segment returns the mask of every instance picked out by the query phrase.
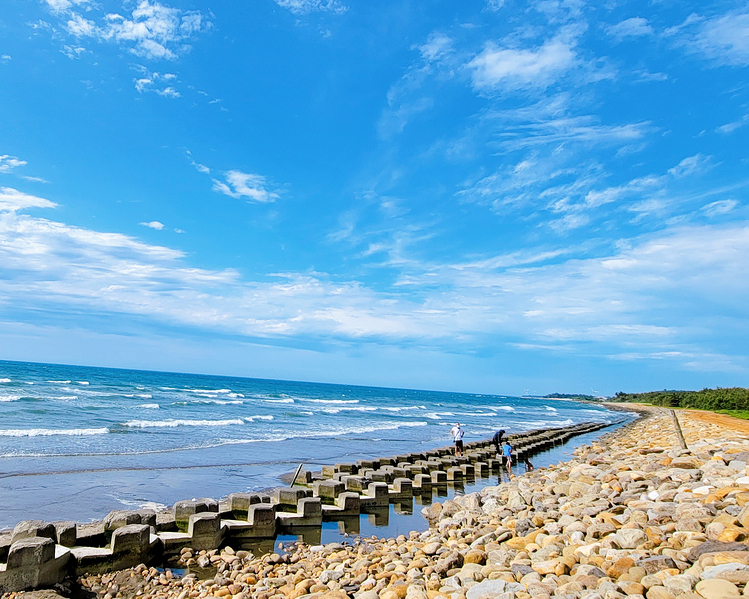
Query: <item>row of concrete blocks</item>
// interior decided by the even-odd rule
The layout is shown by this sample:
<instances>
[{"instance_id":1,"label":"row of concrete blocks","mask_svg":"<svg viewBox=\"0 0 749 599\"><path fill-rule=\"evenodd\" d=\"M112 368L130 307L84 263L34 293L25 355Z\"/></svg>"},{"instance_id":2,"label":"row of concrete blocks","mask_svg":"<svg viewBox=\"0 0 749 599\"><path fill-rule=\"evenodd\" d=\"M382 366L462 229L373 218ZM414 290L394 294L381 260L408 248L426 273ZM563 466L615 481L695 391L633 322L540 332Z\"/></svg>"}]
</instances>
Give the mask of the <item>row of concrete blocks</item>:
<instances>
[{"instance_id":1,"label":"row of concrete blocks","mask_svg":"<svg viewBox=\"0 0 749 599\"><path fill-rule=\"evenodd\" d=\"M437 470L449 470L456 467L460 468L469 464L474 465L475 475L483 476L482 467L494 472L498 466L493 463L496 454L492 441L466 442L464 456L454 456L451 448L444 448L418 453L405 454L392 457L367 460L359 460L355 463L341 463L330 466L322 466L322 479L341 479L346 476L359 475L376 481L391 482L398 477L407 477L413 479L419 474L428 474ZM584 423L555 429L545 429L512 435L507 438L513 448L515 458L521 460L538 452L567 441L571 437L600 429L607 425L599 423ZM468 475L464 468L464 474Z\"/></svg>"},{"instance_id":2,"label":"row of concrete blocks","mask_svg":"<svg viewBox=\"0 0 749 599\"><path fill-rule=\"evenodd\" d=\"M322 480L314 481L310 488L301 486L275 489L270 496L236 492L220 503L212 499L200 499L177 502L168 514L147 510L111 512L101 523L82 525L71 522L24 521L18 524L11 535L0 540L0 571L0 593L52 585L71 575L114 571L174 554L187 545L197 550L217 548L229 540L273 539L277 532L320 526L324 519L333 521L386 508L389 504L411 501L414 495L431 494L433 487L441 488L496 471L501 467L490 441L466 443L465 456L451 456L451 447L426 452L324 467ZM528 452L601 427L596 423L510 436L516 451Z\"/></svg>"}]
</instances>

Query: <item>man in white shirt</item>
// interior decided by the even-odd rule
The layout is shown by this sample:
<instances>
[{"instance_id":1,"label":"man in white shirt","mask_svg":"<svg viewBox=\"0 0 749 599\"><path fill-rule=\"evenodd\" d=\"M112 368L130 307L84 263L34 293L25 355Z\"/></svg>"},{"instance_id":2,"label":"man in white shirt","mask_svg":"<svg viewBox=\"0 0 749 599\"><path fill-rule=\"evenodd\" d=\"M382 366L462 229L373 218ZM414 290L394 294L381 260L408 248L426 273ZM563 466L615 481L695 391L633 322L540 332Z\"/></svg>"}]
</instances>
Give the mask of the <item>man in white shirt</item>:
<instances>
[{"instance_id":1,"label":"man in white shirt","mask_svg":"<svg viewBox=\"0 0 749 599\"><path fill-rule=\"evenodd\" d=\"M456 423L454 427L450 431L453 440L455 445L455 456L462 456L464 447L463 440L464 430L461 428L460 423Z\"/></svg>"}]
</instances>

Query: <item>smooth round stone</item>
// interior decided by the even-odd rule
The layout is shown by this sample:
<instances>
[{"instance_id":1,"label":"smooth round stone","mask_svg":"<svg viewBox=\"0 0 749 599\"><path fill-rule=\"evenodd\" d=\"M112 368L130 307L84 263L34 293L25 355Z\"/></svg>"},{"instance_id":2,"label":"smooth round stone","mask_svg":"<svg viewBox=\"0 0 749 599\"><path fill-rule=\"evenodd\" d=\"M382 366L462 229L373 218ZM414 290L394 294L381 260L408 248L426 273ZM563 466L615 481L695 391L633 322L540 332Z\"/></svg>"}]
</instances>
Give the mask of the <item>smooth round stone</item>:
<instances>
[{"instance_id":1,"label":"smooth round stone","mask_svg":"<svg viewBox=\"0 0 749 599\"><path fill-rule=\"evenodd\" d=\"M734 597L738 597L740 594L739 589L732 583L728 581L719 579L701 580L695 587L696 592L705 599L724 599Z\"/></svg>"}]
</instances>

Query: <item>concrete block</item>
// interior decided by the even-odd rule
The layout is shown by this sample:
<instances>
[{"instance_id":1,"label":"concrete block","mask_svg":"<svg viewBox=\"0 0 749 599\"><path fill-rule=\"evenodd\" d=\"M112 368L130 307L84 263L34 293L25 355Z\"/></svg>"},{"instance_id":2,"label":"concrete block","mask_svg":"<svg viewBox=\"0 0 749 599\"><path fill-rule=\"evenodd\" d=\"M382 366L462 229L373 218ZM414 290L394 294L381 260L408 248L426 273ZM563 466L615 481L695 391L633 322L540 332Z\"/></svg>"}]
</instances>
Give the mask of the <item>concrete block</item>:
<instances>
[{"instance_id":1,"label":"concrete block","mask_svg":"<svg viewBox=\"0 0 749 599\"><path fill-rule=\"evenodd\" d=\"M358 470L357 465L349 463L339 463L334 465L337 472L340 472L348 474L356 474Z\"/></svg>"},{"instance_id":2,"label":"concrete block","mask_svg":"<svg viewBox=\"0 0 749 599\"><path fill-rule=\"evenodd\" d=\"M430 473L431 479L433 486L446 486L447 482L447 472L441 470L437 470Z\"/></svg>"},{"instance_id":3,"label":"concrete block","mask_svg":"<svg viewBox=\"0 0 749 599\"><path fill-rule=\"evenodd\" d=\"M413 488L412 481L407 478L396 478L393 482L392 488L389 494L389 500L392 501L403 498L409 498L413 496Z\"/></svg>"},{"instance_id":4,"label":"concrete block","mask_svg":"<svg viewBox=\"0 0 749 599\"><path fill-rule=\"evenodd\" d=\"M280 487L273 489L271 496L272 498L272 502L284 508L291 507L295 508L300 500L308 496L311 492L310 490L294 486L296 487Z\"/></svg>"},{"instance_id":5,"label":"concrete block","mask_svg":"<svg viewBox=\"0 0 749 599\"><path fill-rule=\"evenodd\" d=\"M188 529L190 516L201 513L218 513L218 502L212 499L205 498L197 499L179 501L174 504L173 509L174 516L177 527L180 531L184 531Z\"/></svg>"},{"instance_id":6,"label":"concrete block","mask_svg":"<svg viewBox=\"0 0 749 599\"><path fill-rule=\"evenodd\" d=\"M319 497L307 497L300 499L295 513L285 512L277 512L276 517L278 523L280 527L314 526L319 527L322 522L322 504Z\"/></svg>"},{"instance_id":7,"label":"concrete block","mask_svg":"<svg viewBox=\"0 0 749 599\"><path fill-rule=\"evenodd\" d=\"M333 478L336 473L336 469L334 465L324 465L321 469L322 479L329 479Z\"/></svg>"},{"instance_id":8,"label":"concrete block","mask_svg":"<svg viewBox=\"0 0 749 599\"><path fill-rule=\"evenodd\" d=\"M150 537L150 526L143 524L131 524L120 527L113 531L111 542L111 548L113 555L124 554L131 554L139 557L147 553L149 547Z\"/></svg>"},{"instance_id":9,"label":"concrete block","mask_svg":"<svg viewBox=\"0 0 749 599\"><path fill-rule=\"evenodd\" d=\"M447 472L447 481L463 481L464 477L463 471L460 467L456 466L448 469Z\"/></svg>"},{"instance_id":10,"label":"concrete block","mask_svg":"<svg viewBox=\"0 0 749 599\"><path fill-rule=\"evenodd\" d=\"M365 469L371 469L375 470L380 469L381 465L380 461L375 459L376 460L357 460L357 464L360 472Z\"/></svg>"},{"instance_id":11,"label":"concrete block","mask_svg":"<svg viewBox=\"0 0 749 599\"><path fill-rule=\"evenodd\" d=\"M13 542L9 550L7 565L7 569L30 567L39 566L55 558L55 542L51 539L47 537L26 537Z\"/></svg>"},{"instance_id":12,"label":"concrete block","mask_svg":"<svg viewBox=\"0 0 749 599\"><path fill-rule=\"evenodd\" d=\"M329 504L333 504L336 497L345 490L345 486L343 482L332 480L324 480L322 481L318 481L313 484L313 496L320 497L323 503Z\"/></svg>"},{"instance_id":13,"label":"concrete block","mask_svg":"<svg viewBox=\"0 0 749 599\"><path fill-rule=\"evenodd\" d=\"M20 522L14 527L11 540L11 544L21 539L39 537L55 540L56 537L54 525L40 520L27 520Z\"/></svg>"},{"instance_id":14,"label":"concrete block","mask_svg":"<svg viewBox=\"0 0 749 599\"><path fill-rule=\"evenodd\" d=\"M414 476L413 484L414 492L427 493L431 493L432 484L432 480L430 474L418 474Z\"/></svg>"},{"instance_id":15,"label":"concrete block","mask_svg":"<svg viewBox=\"0 0 749 599\"><path fill-rule=\"evenodd\" d=\"M461 464L460 467L463 473L464 477L469 478L474 478L475 476L475 469L473 465L474 464Z\"/></svg>"},{"instance_id":16,"label":"concrete block","mask_svg":"<svg viewBox=\"0 0 749 599\"><path fill-rule=\"evenodd\" d=\"M140 524L142 524L156 528L157 523L156 512L151 509L141 509L136 512L140 517Z\"/></svg>"},{"instance_id":17,"label":"concrete block","mask_svg":"<svg viewBox=\"0 0 749 599\"><path fill-rule=\"evenodd\" d=\"M362 509L376 507L389 506L389 489L387 483L377 482L371 482L368 486L366 493L361 495L360 501Z\"/></svg>"},{"instance_id":18,"label":"concrete block","mask_svg":"<svg viewBox=\"0 0 749 599\"><path fill-rule=\"evenodd\" d=\"M360 493L364 492L367 487L369 480L363 477L359 476L344 476L341 482L343 482L345 486L346 491Z\"/></svg>"},{"instance_id":19,"label":"concrete block","mask_svg":"<svg viewBox=\"0 0 749 599\"><path fill-rule=\"evenodd\" d=\"M104 520L104 532L107 538L111 538L113 531L123 526L135 524L140 524L141 516L136 511L122 510L116 510L109 513Z\"/></svg>"},{"instance_id":20,"label":"concrete block","mask_svg":"<svg viewBox=\"0 0 749 599\"><path fill-rule=\"evenodd\" d=\"M249 506L251 505L252 495L248 493L231 493L227 499L230 511L232 512L233 516L238 518L246 516Z\"/></svg>"},{"instance_id":21,"label":"concrete block","mask_svg":"<svg viewBox=\"0 0 749 599\"><path fill-rule=\"evenodd\" d=\"M54 522L55 534L57 544L67 547L72 547L76 545L77 541L77 523L70 521L63 521L59 522Z\"/></svg>"},{"instance_id":22,"label":"concrete block","mask_svg":"<svg viewBox=\"0 0 749 599\"><path fill-rule=\"evenodd\" d=\"M211 512L201 512L190 516L188 526L187 532L191 537L191 546L197 550L208 550L218 548L221 542L223 534L221 527L221 520L217 513Z\"/></svg>"},{"instance_id":23,"label":"concrete block","mask_svg":"<svg viewBox=\"0 0 749 599\"><path fill-rule=\"evenodd\" d=\"M275 507L267 503L259 503L251 505L248 511L248 515L247 520L255 530L255 536L266 537L270 537L274 535L276 526L276 511Z\"/></svg>"}]
</instances>

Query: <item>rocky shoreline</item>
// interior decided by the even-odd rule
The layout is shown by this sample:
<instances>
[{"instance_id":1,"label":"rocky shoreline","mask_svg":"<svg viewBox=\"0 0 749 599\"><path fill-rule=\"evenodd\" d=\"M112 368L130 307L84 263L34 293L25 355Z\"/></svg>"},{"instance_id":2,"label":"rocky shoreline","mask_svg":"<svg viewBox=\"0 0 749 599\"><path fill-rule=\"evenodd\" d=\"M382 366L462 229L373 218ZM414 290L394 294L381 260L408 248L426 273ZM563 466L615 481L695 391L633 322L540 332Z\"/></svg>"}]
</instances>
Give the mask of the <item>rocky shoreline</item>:
<instances>
[{"instance_id":1,"label":"rocky shoreline","mask_svg":"<svg viewBox=\"0 0 749 599\"><path fill-rule=\"evenodd\" d=\"M731 429L678 413L689 450L680 450L668 410L641 407L646 416L576 450L572 460L514 477L511 481L425 508L431 528L394 539L362 538L349 545L336 543L311 547L298 543L281 552L259 557L227 547L219 551L183 550L181 561L217 567L214 577L202 580L193 573L182 578L144 565L106 575L80 577L77 588L59 589L64 594L111 599L131 597L177 599L220 597L239 599L323 598L328 599L489 599L645 599L715 599L749 595L749 497L749 440ZM10 599L42 592L5 594Z\"/></svg>"}]
</instances>

